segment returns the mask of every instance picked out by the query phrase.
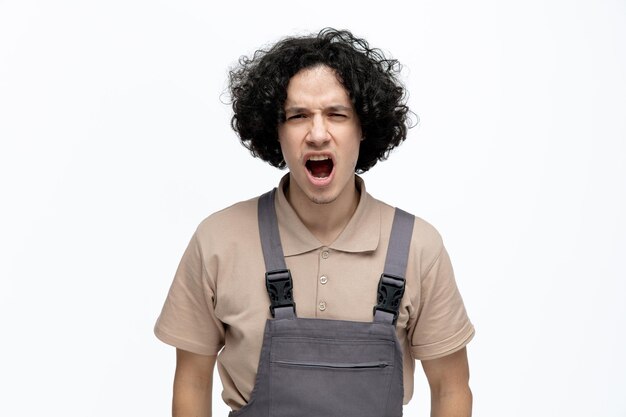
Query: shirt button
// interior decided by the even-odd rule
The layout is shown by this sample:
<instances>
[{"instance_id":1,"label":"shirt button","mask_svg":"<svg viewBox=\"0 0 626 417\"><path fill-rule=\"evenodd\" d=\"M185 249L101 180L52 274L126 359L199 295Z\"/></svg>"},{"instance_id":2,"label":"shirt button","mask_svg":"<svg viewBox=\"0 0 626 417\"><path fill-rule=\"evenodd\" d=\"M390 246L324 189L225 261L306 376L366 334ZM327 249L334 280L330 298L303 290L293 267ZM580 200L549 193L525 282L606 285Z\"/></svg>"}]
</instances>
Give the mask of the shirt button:
<instances>
[{"instance_id":1,"label":"shirt button","mask_svg":"<svg viewBox=\"0 0 626 417\"><path fill-rule=\"evenodd\" d=\"M328 278L325 276L321 276L320 278L320 282L323 286L324 285L328 282Z\"/></svg>"},{"instance_id":2,"label":"shirt button","mask_svg":"<svg viewBox=\"0 0 626 417\"><path fill-rule=\"evenodd\" d=\"M329 252L327 250L323 250L325 251L322 251L321 255L323 259L327 259L329 256Z\"/></svg>"},{"instance_id":3,"label":"shirt button","mask_svg":"<svg viewBox=\"0 0 626 417\"><path fill-rule=\"evenodd\" d=\"M319 310L322 311L326 310L326 303L323 301L322 300L319 304Z\"/></svg>"}]
</instances>

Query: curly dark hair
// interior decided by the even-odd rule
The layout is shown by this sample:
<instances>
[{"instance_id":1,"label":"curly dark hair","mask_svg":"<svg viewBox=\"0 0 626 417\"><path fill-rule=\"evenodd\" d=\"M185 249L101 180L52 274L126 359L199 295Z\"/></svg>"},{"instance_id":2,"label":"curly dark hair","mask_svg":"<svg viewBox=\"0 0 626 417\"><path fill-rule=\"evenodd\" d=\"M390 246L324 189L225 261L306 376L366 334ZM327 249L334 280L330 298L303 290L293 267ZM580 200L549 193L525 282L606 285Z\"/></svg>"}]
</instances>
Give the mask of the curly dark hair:
<instances>
[{"instance_id":1,"label":"curly dark hair","mask_svg":"<svg viewBox=\"0 0 626 417\"><path fill-rule=\"evenodd\" d=\"M398 77L401 67L397 60L386 58L381 50L371 48L366 40L355 37L350 31L325 28L316 35L284 38L267 50L257 50L251 58L244 56L239 59L239 66L229 71L229 87L234 114L230 124L238 134L242 143L252 154L281 169L286 166L278 140L278 126L285 121L284 105L287 95L287 89L290 79L301 70L321 65L325 65L335 70L337 77L348 93L359 119L364 139L361 143L356 169L357 173L364 173L379 161L387 158L391 150L405 140L408 128L412 127L409 108L406 104L406 92Z\"/></svg>"}]
</instances>

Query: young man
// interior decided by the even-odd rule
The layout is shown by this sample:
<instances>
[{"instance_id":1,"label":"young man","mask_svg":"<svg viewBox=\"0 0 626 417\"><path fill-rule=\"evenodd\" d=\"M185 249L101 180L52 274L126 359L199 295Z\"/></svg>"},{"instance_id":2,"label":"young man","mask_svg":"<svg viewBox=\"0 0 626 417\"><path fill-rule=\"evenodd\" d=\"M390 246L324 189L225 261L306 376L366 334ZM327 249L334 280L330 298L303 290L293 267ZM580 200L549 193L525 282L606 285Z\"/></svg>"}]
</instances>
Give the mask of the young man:
<instances>
[{"instance_id":1,"label":"young man","mask_svg":"<svg viewBox=\"0 0 626 417\"><path fill-rule=\"evenodd\" d=\"M365 172L406 138L408 119L404 90L396 78L399 65L347 31L323 30L317 35L284 39L267 51L259 51L231 72L230 86L234 110L233 127L253 154L277 167L290 169L273 193L241 202L209 216L200 223L184 253L154 332L160 340L177 347L173 416L210 416L213 367L216 361L224 389L222 398L233 409L232 416L401 416L403 407L412 397L415 358L420 360L430 385L432 417L470 416L472 399L465 346L475 334L455 282L450 260L437 231L426 222L370 197L358 173Z\"/></svg>"}]
</instances>

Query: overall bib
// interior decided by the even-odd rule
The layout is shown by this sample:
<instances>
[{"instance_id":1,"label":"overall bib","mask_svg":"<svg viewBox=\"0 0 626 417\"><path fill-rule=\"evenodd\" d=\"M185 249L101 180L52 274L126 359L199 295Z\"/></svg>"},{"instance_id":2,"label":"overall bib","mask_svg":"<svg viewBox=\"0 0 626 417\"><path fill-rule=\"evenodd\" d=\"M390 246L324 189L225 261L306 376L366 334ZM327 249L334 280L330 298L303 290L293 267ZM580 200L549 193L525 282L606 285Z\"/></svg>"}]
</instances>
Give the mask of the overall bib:
<instances>
[{"instance_id":1,"label":"overall bib","mask_svg":"<svg viewBox=\"0 0 626 417\"><path fill-rule=\"evenodd\" d=\"M384 269L378 287L378 303L374 308L374 318L372 323L338 320L297 318L293 299L291 275L285 264L274 205L275 189L260 197L258 212L260 234L266 268L266 284L271 302L270 310L274 319L267 319L255 384L249 402L239 410L230 413L228 417L402 417L403 383L403 364L401 347L397 338L395 326L404 289L406 267L414 220L413 216L396 208Z\"/></svg>"}]
</instances>

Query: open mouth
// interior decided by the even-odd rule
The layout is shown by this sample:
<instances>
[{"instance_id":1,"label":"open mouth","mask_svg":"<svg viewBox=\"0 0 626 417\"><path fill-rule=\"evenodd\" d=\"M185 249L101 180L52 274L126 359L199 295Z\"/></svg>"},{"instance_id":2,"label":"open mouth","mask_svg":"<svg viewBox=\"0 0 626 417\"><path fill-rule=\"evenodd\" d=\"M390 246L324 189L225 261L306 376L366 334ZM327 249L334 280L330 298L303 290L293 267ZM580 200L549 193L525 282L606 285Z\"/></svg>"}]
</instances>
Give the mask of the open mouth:
<instances>
[{"instance_id":1,"label":"open mouth","mask_svg":"<svg viewBox=\"0 0 626 417\"><path fill-rule=\"evenodd\" d=\"M323 155L315 155L308 158L305 165L307 169L313 177L322 179L330 176L333 170L334 164L332 160L329 156Z\"/></svg>"}]
</instances>

